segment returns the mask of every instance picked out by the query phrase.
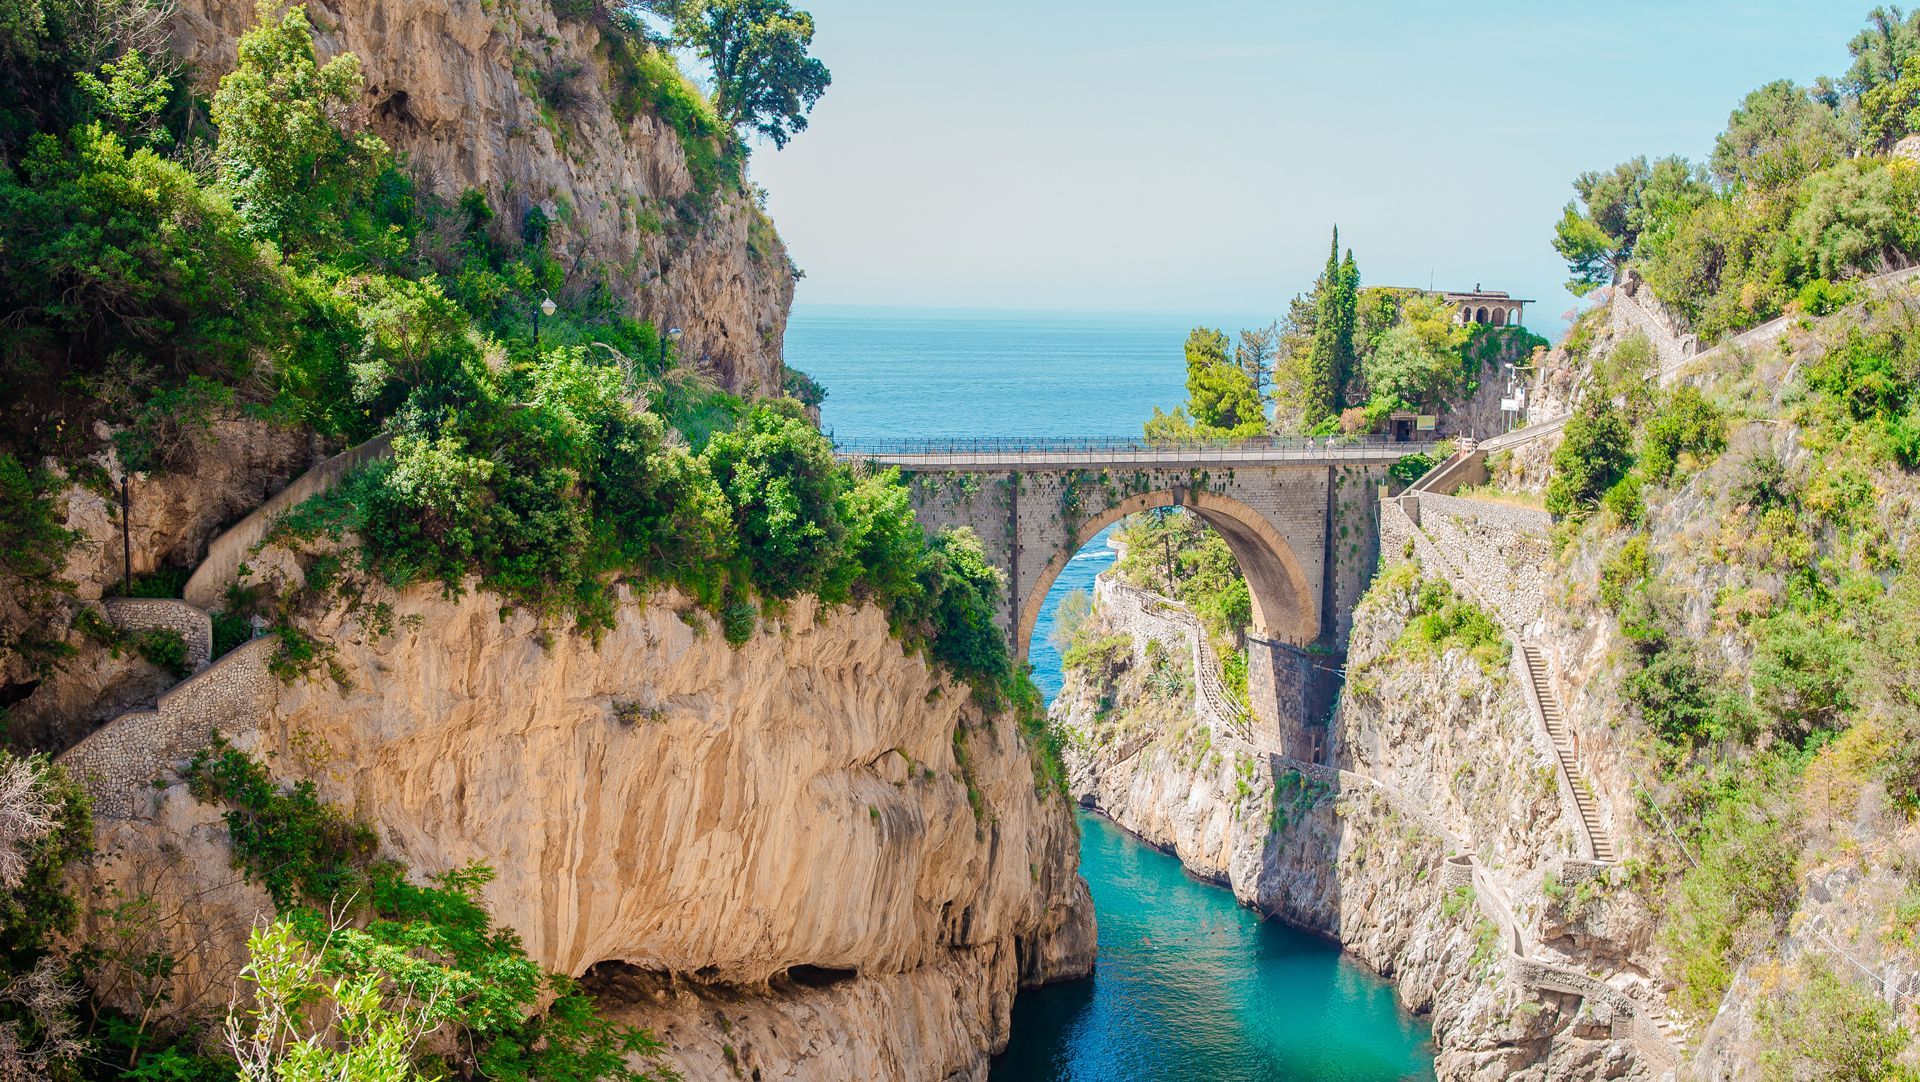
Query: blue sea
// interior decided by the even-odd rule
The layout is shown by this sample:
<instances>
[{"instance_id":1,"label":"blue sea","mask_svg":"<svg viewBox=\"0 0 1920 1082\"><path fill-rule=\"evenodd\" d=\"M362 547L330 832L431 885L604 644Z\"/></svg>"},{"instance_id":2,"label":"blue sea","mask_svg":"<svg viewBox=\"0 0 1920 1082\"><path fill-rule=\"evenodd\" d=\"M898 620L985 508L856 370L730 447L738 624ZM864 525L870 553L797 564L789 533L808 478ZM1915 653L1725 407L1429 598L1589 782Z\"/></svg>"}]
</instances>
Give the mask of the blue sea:
<instances>
[{"instance_id":1,"label":"blue sea","mask_svg":"<svg viewBox=\"0 0 1920 1082\"><path fill-rule=\"evenodd\" d=\"M1091 979L1022 992L1014 1006L1012 1041L992 1071L998 1082L1078 1082L1292 1080L1379 1082L1433 1078L1429 1029L1397 1006L1390 986L1347 959L1333 946L1242 909L1228 891L1185 876L1177 860L1141 843L1101 818L1082 816L1081 869L1091 885L1100 926L1098 971ZM1268 322L1259 317L826 308L797 306L786 337L786 360L827 387L822 425L839 437L1136 435L1155 405L1168 410L1185 400L1183 342L1195 324L1235 332ZM1030 658L1036 682L1051 700L1060 687L1060 659L1050 640L1057 600L1073 589L1087 590L1114 558L1107 531L1090 541L1059 576L1039 619Z\"/></svg>"}]
</instances>

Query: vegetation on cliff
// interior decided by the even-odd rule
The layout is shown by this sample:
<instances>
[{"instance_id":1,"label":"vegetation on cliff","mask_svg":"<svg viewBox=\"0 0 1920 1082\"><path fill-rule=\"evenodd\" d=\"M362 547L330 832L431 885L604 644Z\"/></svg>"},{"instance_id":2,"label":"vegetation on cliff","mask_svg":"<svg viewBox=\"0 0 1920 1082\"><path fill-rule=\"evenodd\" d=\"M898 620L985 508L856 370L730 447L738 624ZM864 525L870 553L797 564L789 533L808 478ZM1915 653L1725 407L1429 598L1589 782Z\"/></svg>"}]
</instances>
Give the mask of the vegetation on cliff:
<instances>
[{"instance_id":1,"label":"vegetation on cliff","mask_svg":"<svg viewBox=\"0 0 1920 1082\"><path fill-rule=\"evenodd\" d=\"M1862 974L1913 968L1910 868L1880 858L1920 809L1919 721L1912 684L1920 587L1912 568L1920 419L1920 327L1907 296L1867 299L1842 281L1909 258L1920 213L1911 162L1881 153L1912 131L1884 103L1919 42L1914 19L1876 11L1876 29L1853 42L1856 65L1846 78L1809 89L1774 83L1750 95L1732 117L1707 170L1670 160L1583 177L1557 240L1584 287L1637 268L1662 300L1709 337L1796 307L1807 316L1777 342L1711 366L1684 386L1658 387L1651 344L1636 333L1593 355L1547 489L1548 508L1563 516L1575 617L1608 619L1623 648L1596 681L1624 707L1642 774L1636 885L1655 907L1660 949L1681 1015L1705 1024L1746 974L1765 1064L1796 1077L1911 1077L1909 1014L1877 1009L1881 988ZM1582 319L1568 340L1569 352L1588 356L1598 323ZM1860 876L1875 887L1854 893L1814 887L1827 876Z\"/></svg>"},{"instance_id":2,"label":"vegetation on cliff","mask_svg":"<svg viewBox=\"0 0 1920 1082\"><path fill-rule=\"evenodd\" d=\"M304 554L305 587L294 597L236 589L214 624L229 645L255 612L279 624L284 674L328 659L295 618L356 574L396 587L433 581L454 592L473 583L591 636L612 620L615 583L678 587L711 612L735 643L797 595L883 608L901 640L970 684L984 703L1016 707L1041 788L1064 784L1031 684L1015 668L994 619L1002 578L967 531L927 536L896 473L842 466L796 401L741 401L677 358L672 339L633 319L598 267L563 267L548 245L554 225L538 208L509 221L477 190L449 203L417 193L391 147L346 122L364 93L355 57L318 61L305 8L265 2L213 97L196 98L165 48L167 7L144 0L24 0L0 13L0 391L0 574L26 609L0 645L49 668L73 650L46 613L71 610L60 489L76 480L105 494L113 480L85 457L106 449L122 471L190 470L215 419L243 414L342 445L390 434L395 451L286 520L280 539L356 536L356 551ZM477 903L485 870L463 869L424 887L376 857L368 830L299 787L283 792L255 762L217 748L192 769L198 794L226 803L237 862L276 898L280 920L255 935L248 978L257 999L225 1053L208 1055L207 1034L155 1033L77 993L76 975L106 965L160 988L180 959L119 957L112 942L54 955L50 937L70 929L76 904L59 882L91 837L83 798L46 764L0 756L0 788L30 767L32 822L0 850L0 1076L174 1080L461 1077L567 1079L651 1077L624 1064L655 1048L642 1034L605 1025L570 983L540 971ZM738 167L751 132L783 145L827 85L826 69L807 55L812 19L777 0L645 4L716 67L716 97L695 90L630 6L562 5L563 15L607 19L623 107L652 110L680 131L701 199L742 183ZM173 640L105 643L172 660ZM820 390L801 378L791 385L817 404ZM55 460L67 476L28 466Z\"/></svg>"},{"instance_id":3,"label":"vegetation on cliff","mask_svg":"<svg viewBox=\"0 0 1920 1082\"><path fill-rule=\"evenodd\" d=\"M1793 307L1819 314L1834 307L1836 283L1909 261L1920 248L1920 173L1911 157L1886 153L1920 128L1920 12L1905 14L1878 8L1849 47L1855 62L1842 77L1820 79L1810 88L1779 80L1753 91L1733 110L1706 163L1643 156L1575 178L1576 195L1557 224L1554 244L1568 262L1571 289L1580 294L1616 281L1629 269L1642 274L1656 295L1709 340L1767 319Z\"/></svg>"}]
</instances>

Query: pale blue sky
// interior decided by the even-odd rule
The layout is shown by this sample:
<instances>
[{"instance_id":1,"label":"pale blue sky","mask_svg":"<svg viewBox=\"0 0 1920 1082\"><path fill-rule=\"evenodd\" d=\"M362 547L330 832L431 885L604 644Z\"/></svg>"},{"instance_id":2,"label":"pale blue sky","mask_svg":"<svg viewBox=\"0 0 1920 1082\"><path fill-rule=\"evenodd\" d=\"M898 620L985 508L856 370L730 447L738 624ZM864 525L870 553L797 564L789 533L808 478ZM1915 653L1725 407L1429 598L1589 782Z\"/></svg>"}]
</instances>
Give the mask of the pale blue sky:
<instances>
[{"instance_id":1,"label":"pale blue sky","mask_svg":"<svg viewBox=\"0 0 1920 1082\"><path fill-rule=\"evenodd\" d=\"M1539 300L1543 324L1573 305L1548 237L1575 172L1644 152L1704 156L1730 109L1748 89L1779 76L1803 81L1846 68L1845 45L1872 4L1866 0L1628 0L1576 5L1544 0L1343 3L1093 0L797 0L817 17L816 49L835 79L804 132L782 152L759 146L752 170L800 267L799 303L1274 314L1316 274L1336 220L1368 283L1500 288Z\"/></svg>"}]
</instances>

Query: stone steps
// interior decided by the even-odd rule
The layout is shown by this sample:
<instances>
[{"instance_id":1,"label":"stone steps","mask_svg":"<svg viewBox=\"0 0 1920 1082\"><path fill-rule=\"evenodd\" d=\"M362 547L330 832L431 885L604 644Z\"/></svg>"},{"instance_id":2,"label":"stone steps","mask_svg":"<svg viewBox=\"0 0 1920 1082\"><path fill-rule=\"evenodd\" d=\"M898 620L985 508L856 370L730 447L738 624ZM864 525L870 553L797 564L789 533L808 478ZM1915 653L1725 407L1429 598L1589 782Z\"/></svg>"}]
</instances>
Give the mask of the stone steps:
<instances>
[{"instance_id":1,"label":"stone steps","mask_svg":"<svg viewBox=\"0 0 1920 1082\"><path fill-rule=\"evenodd\" d=\"M1539 648L1531 643L1522 643L1520 648L1555 752L1569 781L1573 800L1591 841L1595 860L1611 863L1617 860L1617 849L1602 824L1595 796L1587 779L1580 773L1572 739L1567 729L1562 709L1550 686L1546 662Z\"/></svg>"}]
</instances>

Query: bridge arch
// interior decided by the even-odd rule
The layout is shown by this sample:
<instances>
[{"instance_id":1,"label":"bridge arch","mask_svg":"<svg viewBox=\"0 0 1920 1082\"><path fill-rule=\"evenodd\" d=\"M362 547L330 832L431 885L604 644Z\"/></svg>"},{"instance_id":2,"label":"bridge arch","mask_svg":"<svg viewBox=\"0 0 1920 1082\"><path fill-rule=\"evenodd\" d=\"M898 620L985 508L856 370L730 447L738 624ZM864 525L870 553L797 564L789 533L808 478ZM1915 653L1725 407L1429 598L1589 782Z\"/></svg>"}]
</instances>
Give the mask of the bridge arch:
<instances>
[{"instance_id":1,"label":"bridge arch","mask_svg":"<svg viewBox=\"0 0 1920 1082\"><path fill-rule=\"evenodd\" d=\"M1316 640L1320 630L1319 601L1314 588L1288 540L1258 511L1231 497L1191 489L1171 488L1129 496L1077 525L1069 544L1056 551L1025 597L1011 599L1017 604L1014 642L1016 657L1024 659L1047 594L1069 561L1093 536L1126 516L1163 507L1181 507L1196 514L1223 538L1247 581L1252 605L1252 634L1301 646Z\"/></svg>"}]
</instances>

